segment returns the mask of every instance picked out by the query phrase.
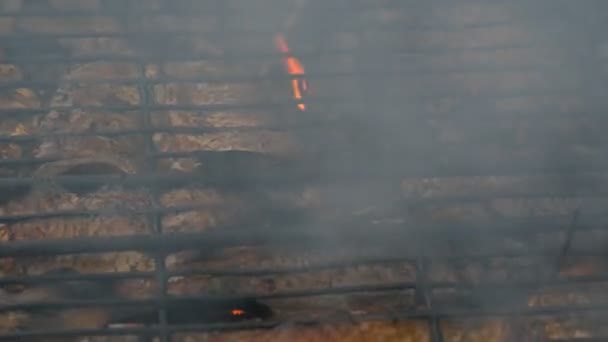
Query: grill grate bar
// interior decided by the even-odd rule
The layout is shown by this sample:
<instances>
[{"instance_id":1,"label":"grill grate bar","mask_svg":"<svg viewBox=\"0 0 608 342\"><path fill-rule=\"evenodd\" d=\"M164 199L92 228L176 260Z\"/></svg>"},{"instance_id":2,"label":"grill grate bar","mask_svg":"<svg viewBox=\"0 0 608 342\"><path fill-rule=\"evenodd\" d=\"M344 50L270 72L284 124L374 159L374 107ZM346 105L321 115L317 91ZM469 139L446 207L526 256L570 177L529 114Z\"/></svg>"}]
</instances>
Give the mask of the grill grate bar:
<instances>
[{"instance_id":1,"label":"grill grate bar","mask_svg":"<svg viewBox=\"0 0 608 342\"><path fill-rule=\"evenodd\" d=\"M220 83L224 84L245 82L249 83L263 81L287 81L295 79L330 79L355 76L364 77L368 80L381 79L390 76L414 76L443 75L467 73L500 73L533 71L552 72L562 69L563 65L556 64L552 65L542 64L528 64L522 65L487 66L437 67L418 68L409 70L391 69L381 67L373 68L362 68L355 71L306 72L306 75L275 75L261 76L257 74L243 73L223 76L195 77L186 77L160 76L152 78L147 78L147 85L158 85L170 83ZM99 79L65 80L61 83L69 85L137 85L139 81L135 78L126 78L122 79ZM44 88L55 86L55 82L43 81L0 81L0 89L8 89L25 87Z\"/></svg>"},{"instance_id":2,"label":"grill grate bar","mask_svg":"<svg viewBox=\"0 0 608 342\"><path fill-rule=\"evenodd\" d=\"M170 335L167 329L168 324L167 315L167 311L164 307L167 300L167 276L165 266L165 248L160 248L157 252L153 253L154 259L156 280L159 285L158 290L158 300L161 306L158 309L158 317L160 325L160 342L170 342ZM139 59L137 65L138 77L137 79L138 91L140 99L140 115L144 130L151 131L152 127L152 122L150 104L150 90L147 82L146 69L146 61ZM146 134L145 139L145 155L146 173L152 170L157 170L157 165L154 159L148 157L156 152L152 134ZM148 225L152 231L153 236L158 237L162 245L163 237L163 230L161 216L157 211L152 211L147 215L148 221ZM159 195L158 190L153 183L147 185L146 189L151 198L151 204L154 209L159 208ZM137 15L135 22L138 29L142 26L143 18ZM138 3L138 0L129 0L127 4L131 8ZM128 16L133 16L137 13L128 13ZM123 21L131 20L127 16Z\"/></svg>"},{"instance_id":3,"label":"grill grate bar","mask_svg":"<svg viewBox=\"0 0 608 342\"><path fill-rule=\"evenodd\" d=\"M397 314L378 314L362 315L358 317L333 317L320 320L301 320L284 322L278 321L249 322L239 323L215 324L179 325L166 327L168 331L172 333L178 332L233 331L238 330L271 329L286 324L298 326L316 326L329 324L350 323L354 320L361 321L389 321L410 319L427 320L432 314L443 318L458 317L468 317L489 316L538 315L557 314L568 311L577 312L583 312L604 311L608 310L608 306L602 305L576 305L565 307L554 307L530 309L512 310L419 310ZM17 338L44 336L80 336L84 335L91 336L144 335L145 336L158 334L161 330L155 326L143 328L107 329L87 329L54 331L24 332L9 334L1 336L0 340L9 340Z\"/></svg>"},{"instance_id":4,"label":"grill grate bar","mask_svg":"<svg viewBox=\"0 0 608 342\"><path fill-rule=\"evenodd\" d=\"M124 300L65 300L53 302L35 303L12 305L7 305L0 307L0 312L34 309L56 309L92 307L157 307L161 308L174 300L191 301L210 304L217 303L233 303L248 299L254 299L263 301L334 295L344 295L358 293L377 293L410 290L415 290L421 286L415 282L408 283L401 282L397 283L379 284L334 287L329 289L311 289L279 292L270 294L214 295L183 296L175 297L167 296L164 301L160 299ZM580 285L605 281L605 275L603 280L594 279L589 281L583 277L582 281L577 281L576 277L556 283L548 279L540 282L536 280L515 282L496 282L463 284L435 283L430 282L426 285L426 289L443 289L472 290L472 295L488 293L486 291L517 288L519 290L527 290L530 295L538 294L538 286L551 286L560 285L565 289L576 288ZM437 315L437 319L450 315L457 316L459 311L463 311L465 315L475 314L463 309L443 308L430 308L416 309L416 311L426 310ZM548 308L558 311L567 311L566 307L587 307L582 305L569 304L549 307L538 307L516 308L530 314L538 314L537 310ZM505 310L505 305L487 304L485 309L498 314L504 311L516 314L511 310ZM590 308L600 307L608 309L608 304L602 303L588 306Z\"/></svg>"},{"instance_id":5,"label":"grill grate bar","mask_svg":"<svg viewBox=\"0 0 608 342\"><path fill-rule=\"evenodd\" d=\"M416 284L414 285L416 298L418 299L418 305L424 305L424 308L433 312L434 309L427 278L427 260L424 258L419 258L416 262ZM443 342L444 340L440 327L439 318L432 313L429 318L429 322L431 333L431 340L434 342Z\"/></svg>"},{"instance_id":6,"label":"grill grate bar","mask_svg":"<svg viewBox=\"0 0 608 342\"><path fill-rule=\"evenodd\" d=\"M295 244L304 245L308 244L312 245L316 244L321 246L334 244L338 239L348 246L382 244L386 245L386 239L374 235L381 232L393 236L390 244L411 241L411 233L422 234L417 231L400 227L391 227L385 230L376 230L374 234L367 231L356 230L348 231L347 236L343 236L345 231L329 232L325 229L320 229L304 231L292 229L277 232L276 226L274 229L252 229L235 232L218 231L193 233L172 233L161 236L149 235L137 235L106 237L89 237L47 240L26 240L0 244L0 257L59 255L133 250L150 252L161 249L164 253L178 250L218 246L256 245L271 246L283 244L288 246ZM535 253L525 252L503 252L502 256L523 256L536 255L548 252L549 246ZM590 253L578 253L578 255L599 255L595 252ZM461 257L474 257L480 254L471 253ZM431 235L439 232L434 231L427 234ZM606 229L605 226L598 229Z\"/></svg>"},{"instance_id":7,"label":"grill grate bar","mask_svg":"<svg viewBox=\"0 0 608 342\"><path fill-rule=\"evenodd\" d=\"M564 242L558 256L558 260L556 266L556 273L560 270L564 264L565 259L570 251L575 231L577 231L579 226L580 210L576 209L573 214L571 223L568 226L565 237Z\"/></svg>"},{"instance_id":8,"label":"grill grate bar","mask_svg":"<svg viewBox=\"0 0 608 342\"><path fill-rule=\"evenodd\" d=\"M165 55L156 55L152 54L137 57L133 56L110 54L92 54L84 56L63 56L59 57L53 56L19 56L19 61L12 61L19 65L38 64L71 63L112 62L135 62L138 58L150 62L187 62L205 60L223 60L226 58L207 54L194 53L182 56ZM471 52L496 51L513 49L536 48L554 48L552 44L539 41L534 42L511 44L499 44L491 46L469 47L448 47L404 48L384 48L387 52L396 53L413 54L417 56L439 55L458 52ZM275 52L257 52L231 51L234 54L233 61L245 60L250 61L254 61L258 59L277 58L279 55ZM339 54L350 54L364 51L373 52L377 49L359 47L355 48L338 48L332 47L323 51L324 55L329 56ZM295 47L292 54L304 59L317 56L315 51L299 51Z\"/></svg>"},{"instance_id":9,"label":"grill grate bar","mask_svg":"<svg viewBox=\"0 0 608 342\"><path fill-rule=\"evenodd\" d=\"M236 189L240 188L244 190L254 182L261 187L293 187L300 183L317 180L317 175L314 171L302 170L296 170L293 175L285 175L273 177L264 174L230 177L222 175L208 175L171 173L150 174L146 176L121 175L85 176L67 176L53 177L52 180L58 184L71 185L103 185L146 186L161 182L168 188L185 184L198 185L228 189ZM495 176L571 175L579 171L577 164L580 160L573 161L548 170L546 165L515 166L506 162L487 165L477 165L473 167L465 162L458 164L441 161L424 163L420 168L387 173L380 170L359 170L362 172L349 175L338 172L328 173L325 179L321 180L316 184L323 185L329 182L337 184L350 184L366 180L371 183L379 181L392 182L412 177L422 177ZM556 189L544 195L533 190L528 193L520 193L514 194L506 193L493 196L476 194L441 198L420 199L419 203L432 203L441 204L454 203L458 201L467 202L485 201L494 198L540 198L548 196L573 197L574 195L565 189ZM0 190L16 186L37 184L41 179L31 177L2 177L0 181ZM579 195L590 198L600 198L606 196L606 189L599 187L595 189L583 189ZM608 168L608 163L598 163L587 171L591 173L599 172L604 173ZM425 171L433 168L441 171L433 172ZM190 157L196 157L197 153L192 153ZM36 218L36 213L31 215Z\"/></svg>"},{"instance_id":10,"label":"grill grate bar","mask_svg":"<svg viewBox=\"0 0 608 342\"><path fill-rule=\"evenodd\" d=\"M231 180L227 177L220 175L205 175L205 177L190 175L182 175L175 173L161 173L144 177L136 177L131 175L117 176L64 176L51 178L56 184L73 185L107 185L144 186L158 182L164 182L169 187L189 184L194 185L202 185L226 189L248 186L253 182L258 182L259 187L278 188L289 188L308 181L316 181L316 173L301 170L291 175L284 175L273 178L264 174L236 177ZM576 173L577 169L574 162L552 170L546 170L544 165L524 167L514 167L506 162L492 165L480 165L476 168L457 165L441 162L425 163L425 168L442 167L441 171L425 174L423 169L404 170L400 173L384 173L379 170L375 172L369 171L367 176L357 173L349 175L345 175L339 172L328 174L326 179L318 180L317 185L324 185L330 182L346 185L356 183L361 184L364 179L370 184L377 182L394 182L413 177L425 176L430 178L468 176L552 176L557 175L566 176ZM531 198L558 197L571 198L576 196L564 189L554 189L543 194L539 189L531 189L527 193L505 191L494 196L483 194L478 194L412 199L412 204L447 204L460 202L483 202L491 199L510 198ZM15 186L30 185L38 183L40 179L29 177L2 177L0 181L0 189L11 188ZM0 221L45 217L55 214L51 212L30 214L0 215ZM581 191L579 196L589 198L599 198L606 197L606 189L600 186L596 189L586 188ZM608 165L598 164L588 172L606 172ZM84 215L101 213L99 211L80 211ZM32 163L19 164L26 166L38 163ZM197 154L190 154L190 157L197 157ZM494 173L495 169L502 171ZM6 166L0 163L0 167ZM282 169L276 169L277 173Z\"/></svg>"},{"instance_id":11,"label":"grill grate bar","mask_svg":"<svg viewBox=\"0 0 608 342\"><path fill-rule=\"evenodd\" d=\"M127 214L136 215L157 215L173 214L192 210L211 209L215 208L220 209L226 207L219 205L181 205L177 206L148 208L139 210L135 209L124 209L120 208L112 209L90 210L62 210L32 214L26 214L6 215L0 216L0 223L11 223L35 219L46 219L63 217L96 216L102 216L123 215ZM289 216L292 218L298 211L277 209L273 206L265 206L259 205L262 214L281 216Z\"/></svg>"},{"instance_id":12,"label":"grill grate bar","mask_svg":"<svg viewBox=\"0 0 608 342\"><path fill-rule=\"evenodd\" d=\"M73 16L80 17L111 16L121 15L124 8L114 8L105 6L94 10L79 10L65 9L59 10L51 9L39 10L35 9L19 10L15 11L11 10L0 11L0 17L22 17L33 16L56 17L69 17ZM137 8L137 13L143 16L150 15L164 15L197 16L210 13L210 9L215 10L214 14L218 12L218 6L209 5L209 6L200 8L189 6L186 8L179 6L164 6L159 9L151 9L143 7ZM383 8L390 8L393 6L380 6L353 2L348 8L348 11L353 12ZM226 4L222 14L229 16L239 13L249 12L256 7L248 8L242 6L246 3L241 2L237 5L245 8L236 8ZM321 3L322 7L318 9L325 11L343 13L345 10L344 6L339 5L333 7L331 3ZM277 8L285 11L289 9L289 3L275 2L274 5L279 7L284 3L284 8ZM407 8L415 8L414 3L410 3Z\"/></svg>"},{"instance_id":13,"label":"grill grate bar","mask_svg":"<svg viewBox=\"0 0 608 342\"><path fill-rule=\"evenodd\" d=\"M565 338L553 339L550 341L557 342L605 342L607 338L601 338L581 337L576 337L574 338Z\"/></svg>"},{"instance_id":14,"label":"grill grate bar","mask_svg":"<svg viewBox=\"0 0 608 342\"><path fill-rule=\"evenodd\" d=\"M353 104L362 104L363 100L351 99L347 97L330 96L316 97L308 97L308 101L283 100L279 101L261 101L233 104L229 103L198 105L169 105L151 104L147 107L152 111L168 111L172 110L199 111L242 110L274 109L279 108L288 108L301 102L310 105L332 105L348 103ZM433 96L427 94L400 96L401 100L406 101L411 100L414 105L425 99L440 98L478 99L477 96L483 96L485 102L500 99L507 99L520 97L541 96L551 96L584 94L585 87L565 87L549 89L544 88L530 89L523 91L505 91L497 92L492 90L475 94L468 91L450 92L437 91ZM0 108L0 115L22 115L44 113L55 110L67 110L78 109L94 111L99 110L105 110L118 112L137 111L141 105L120 105L92 106L88 105L68 107L64 106L58 107L23 108ZM381 105L387 98L365 101L369 105ZM567 117L580 117L581 112L570 113ZM596 111L586 110L582 113L595 113ZM476 100L480 107L485 104ZM419 113L420 116L426 116L428 113ZM601 111L597 109L597 116L601 115ZM470 112L467 116L478 115ZM558 117L560 113L552 113ZM13 139L19 139L16 135Z\"/></svg>"},{"instance_id":15,"label":"grill grate bar","mask_svg":"<svg viewBox=\"0 0 608 342\"><path fill-rule=\"evenodd\" d=\"M60 33L33 32L23 33L17 33L8 35L4 34L0 34L0 41L9 41L13 47L24 43L20 39L72 38L75 39L83 38L116 37L132 37L136 35L153 35L157 37L164 37L178 35L188 37L190 36L203 35L207 38L217 38L250 37L254 38L262 36L269 36L276 32L266 29L235 29L225 28L223 31L221 22L218 29L212 29L204 28L199 30L195 29L159 31L151 30L144 30L124 32L104 31L86 31L75 33L70 32ZM341 33L360 33L367 30L371 30L383 33L411 33L423 31L435 31L458 32L472 30L487 29L517 25L518 23L511 20L496 20L498 21L484 23L455 25L427 24L401 24L397 25L391 24L359 24L351 22L350 25L345 24L340 30L335 30L332 32ZM212 15L224 18L220 13ZM528 21L524 24L528 25Z\"/></svg>"},{"instance_id":16,"label":"grill grate bar","mask_svg":"<svg viewBox=\"0 0 608 342\"><path fill-rule=\"evenodd\" d=\"M220 270L216 269L203 269L167 272L167 277L202 275L233 277L254 277L312 272L333 269L369 265L389 265L393 263L414 262L414 258L379 258L375 259L361 258L346 262L325 263L305 267L258 269L249 270L231 269ZM504 281L496 282L492 281L478 282L454 281L429 281L425 284L427 289L444 289L448 288L460 290L469 290L473 289L485 290L515 287L520 288L531 288L555 285L559 286L574 287L581 284L599 283L608 281L608 274L598 274L590 276L558 276L557 278L533 280L511 281ZM101 281L131 279L151 279L155 277L155 272L117 272L113 273L81 274L72 276L53 276L45 275L26 277L0 277L0 285L15 284L29 284L53 282L80 281ZM414 283L400 283L401 289L415 289L418 285ZM428 260L450 262L459 258L447 258L436 257ZM471 260L479 259L480 260L493 258L490 256L481 256L477 258L467 257ZM498 254L495 258L503 258ZM371 289L375 285L369 285Z\"/></svg>"},{"instance_id":17,"label":"grill grate bar","mask_svg":"<svg viewBox=\"0 0 608 342\"><path fill-rule=\"evenodd\" d=\"M186 29L174 29L159 31L152 29L145 29L115 32L117 30L70 32L51 33L47 32L23 32L7 34L0 34L0 40L9 41L13 44L25 44L21 39L60 38L76 38L121 37L131 37L135 35L153 35L157 37L164 37L176 35L187 36L199 36L203 35L207 38L223 38L269 36L277 32L271 29L249 28L230 28L222 22L225 18L230 18L231 14L225 14L221 9L205 13L211 18L221 18L216 28ZM363 22L356 18L349 18L345 16L345 20L338 25L332 25L332 33L359 33L372 31L382 33L408 33L431 32L444 32L449 33L488 29L503 27L515 27L522 24L528 27L545 29L559 27L560 22L547 19L541 22L529 20L498 19L476 23L444 23L440 21L433 21L409 23L385 23ZM148 15L141 11L141 18L155 18L154 14ZM329 16L333 15L331 11L327 12L319 8L319 13ZM117 14L102 16L110 19L117 16ZM0 13L0 18L4 17L5 13ZM191 13L196 17L201 14ZM163 13L165 17L171 13ZM246 11L240 11L242 15ZM94 16L99 16L95 12Z\"/></svg>"}]
</instances>

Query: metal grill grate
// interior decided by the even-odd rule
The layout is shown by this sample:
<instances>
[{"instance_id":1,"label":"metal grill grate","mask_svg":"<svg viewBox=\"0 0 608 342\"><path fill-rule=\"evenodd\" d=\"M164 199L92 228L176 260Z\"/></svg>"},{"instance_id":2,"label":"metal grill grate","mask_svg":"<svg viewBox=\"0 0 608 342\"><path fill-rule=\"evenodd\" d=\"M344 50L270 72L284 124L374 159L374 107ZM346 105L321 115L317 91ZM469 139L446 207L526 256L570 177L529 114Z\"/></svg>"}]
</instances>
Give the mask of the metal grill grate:
<instances>
[{"instance_id":1,"label":"metal grill grate","mask_svg":"<svg viewBox=\"0 0 608 342\"><path fill-rule=\"evenodd\" d=\"M289 331L319 332L318 339L339 339L348 334L371 338L373 323L387 324L386 340L456 341L497 340L599 341L608 336L599 322L605 317L606 255L605 213L606 192L604 119L608 40L601 36L605 4L596 0L577 7L557 0L537 4L466 1L458 2L362 1L109 1L3 1L0 14L0 46L2 53L0 95L0 231L1 285L47 285L68 281L140 280L156 286L151 296L121 299L93 296L57 298L56 302L14 303L0 300L0 313L73 308L134 308L155 310L156 325L132 328L63 327L2 331L2 340L79 336L157 336L161 341L178 340L183 335L212 332L229 339L229 332L268 331L261 339L292 340ZM170 324L170 304L178 301L170 284L193 284L206 278L202 290L180 296L200 306L223 307L254 299L277 311L271 319ZM291 315L289 310L313 298L339 297L348 306ZM165 259L185 250L211 251L195 266L176 268ZM305 75L288 76L282 63L289 55L306 65ZM266 254L298 258L305 252L311 259L280 267L265 259ZM292 99L291 79L305 80L312 88L302 99ZM79 274L44 274L52 263L79 268ZM285 34L292 52L283 55L272 45L275 34ZM137 265L121 265L120 253L136 251ZM107 266L86 268L98 256ZM253 340L255 334L234 337Z\"/></svg>"}]
</instances>

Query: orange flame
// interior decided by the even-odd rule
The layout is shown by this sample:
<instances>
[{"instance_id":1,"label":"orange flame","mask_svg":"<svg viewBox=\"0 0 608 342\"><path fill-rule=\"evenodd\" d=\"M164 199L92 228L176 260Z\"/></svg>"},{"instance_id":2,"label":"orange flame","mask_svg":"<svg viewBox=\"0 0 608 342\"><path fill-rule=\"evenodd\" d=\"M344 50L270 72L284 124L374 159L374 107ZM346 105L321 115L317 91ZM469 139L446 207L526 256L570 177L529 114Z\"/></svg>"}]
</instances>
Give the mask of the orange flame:
<instances>
[{"instance_id":1,"label":"orange flame","mask_svg":"<svg viewBox=\"0 0 608 342\"><path fill-rule=\"evenodd\" d=\"M304 68L302 64L297 58L293 57L285 57L283 61L285 68L288 73L293 76L304 76L305 72ZM292 95L294 99L299 100L303 99L303 93L308 90L308 86L306 80L299 78L295 78L291 80L292 90ZM283 35L279 34L275 38L275 40L277 47L282 53L287 54L290 52L289 48L287 44ZM300 103L296 105L301 111L305 111L306 107L304 103Z\"/></svg>"},{"instance_id":2,"label":"orange flame","mask_svg":"<svg viewBox=\"0 0 608 342\"><path fill-rule=\"evenodd\" d=\"M232 309L231 312L232 315L235 316L241 316L245 314L245 311L241 309Z\"/></svg>"}]
</instances>

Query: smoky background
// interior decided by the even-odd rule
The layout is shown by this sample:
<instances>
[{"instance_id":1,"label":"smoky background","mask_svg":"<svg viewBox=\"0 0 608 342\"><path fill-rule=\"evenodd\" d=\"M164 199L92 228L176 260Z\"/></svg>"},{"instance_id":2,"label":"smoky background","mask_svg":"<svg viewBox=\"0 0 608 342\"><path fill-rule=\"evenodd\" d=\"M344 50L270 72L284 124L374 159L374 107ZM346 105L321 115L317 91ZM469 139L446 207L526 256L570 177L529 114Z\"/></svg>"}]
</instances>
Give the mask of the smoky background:
<instances>
[{"instance_id":1,"label":"smoky background","mask_svg":"<svg viewBox=\"0 0 608 342\"><path fill-rule=\"evenodd\" d=\"M317 127L297 133L305 156L316 161L322 178L338 180L348 185L328 185L325 205L351 211L403 211L396 216L409 220L418 215L425 222L433 222L430 216L454 219L448 211L459 211L466 217L494 221L560 215L567 221L575 208L585 207L586 217L600 214L604 201L590 193L602 188L602 171L605 161L600 146L604 145L602 120L605 59L601 54L602 4L596 1L578 7L564 2L528 4L521 2L505 4L495 2L479 3L343 2L320 3L306 0L295 11L296 23L285 33L293 54L303 62L311 92L307 95L312 103L307 113L297 113L295 120L319 122ZM445 197L454 198L452 203L430 203ZM255 14L250 20L259 21L266 16Z\"/></svg>"},{"instance_id":2,"label":"smoky background","mask_svg":"<svg viewBox=\"0 0 608 342\"><path fill-rule=\"evenodd\" d=\"M204 270L198 270L202 285L169 284L169 294L258 294L284 317L326 317L309 311L384 313L410 315L422 306L437 324L435 310L536 308L548 304L603 302L603 286L577 283L547 291L562 276L605 273L603 262L607 240L604 231L606 185L604 144L606 71L605 6L600 0L577 5L564 1L515 2L483 1L255 1L101 1L129 32L123 49L76 49L75 55L85 58L106 53L153 65L154 57L181 60L197 60L212 66L197 74L168 69L168 75L145 70L152 82L171 78L219 85L218 98L201 96L192 105L189 91L176 90L174 98L150 85L148 95L140 97L134 112L164 115L174 106L197 112L197 116L232 115L271 117L270 123L290 140L253 148L241 141L203 145L202 151L253 150L290 162L291 166L225 162L222 156L205 159L203 173L176 181L187 195L176 200L162 194L174 185L142 168L144 187L161 193L156 203L155 220L128 221L128 232L118 220L111 235L205 231L218 227L219 234L185 243L172 238L163 243L130 242L147 253L145 257L126 255L118 271L162 272L172 278L197 278L186 272L170 270L177 257L171 255L164 271L150 255L161 251L204 246ZM304 64L310 91L305 94L306 112L296 110L280 55L273 44L273 35L283 32L293 55ZM191 151L153 149L149 144L132 145L159 159L183 156ZM198 188L198 181L223 179L212 197ZM210 207L183 217L171 211L201 203ZM69 251L102 251L105 247L89 242ZM136 199L132 205L147 217L147 199ZM256 91L236 91L230 83L251 84ZM194 122L180 133L210 128ZM231 225L215 227L225 217L239 216ZM139 70L134 74L140 87L147 82ZM16 49L24 61L38 56ZM343 295L359 285L364 293ZM593 325L601 317L579 319ZM225 199L230 209L218 215ZM96 231L107 229L96 220ZM567 295L586 291L588 296ZM136 258L136 267L126 265Z\"/></svg>"},{"instance_id":3,"label":"smoky background","mask_svg":"<svg viewBox=\"0 0 608 342\"><path fill-rule=\"evenodd\" d=\"M561 273L569 262L576 264L581 255L602 254L608 241L599 224L606 201L602 198L605 160L603 130L605 58L601 55L603 18L600 2L591 2L583 6L560 2L545 3L451 2L428 3L396 2L347 2L317 3L309 0L297 13L297 22L287 36L294 54L304 62L310 87L310 111L298 115L327 122L299 136L307 153L316 156L321 178L339 181L325 186L317 220L297 225L297 229L312 230L322 223L326 232L308 244L325 248L356 248L359 254L372 253L381 245L382 254L421 257L464 257L463 261L446 262L459 279L471 281L514 279L542 282ZM533 290L517 288L471 294L469 301L483 307L525 305ZM494 255L493 264L505 272L494 276L476 269L465 256ZM374 237L357 237L364 230ZM519 258L504 259L500 256L523 255ZM575 212L584 213L572 224ZM573 225L585 229L568 232ZM323 222L328 211L333 219ZM337 212L345 215L336 221Z\"/></svg>"}]
</instances>

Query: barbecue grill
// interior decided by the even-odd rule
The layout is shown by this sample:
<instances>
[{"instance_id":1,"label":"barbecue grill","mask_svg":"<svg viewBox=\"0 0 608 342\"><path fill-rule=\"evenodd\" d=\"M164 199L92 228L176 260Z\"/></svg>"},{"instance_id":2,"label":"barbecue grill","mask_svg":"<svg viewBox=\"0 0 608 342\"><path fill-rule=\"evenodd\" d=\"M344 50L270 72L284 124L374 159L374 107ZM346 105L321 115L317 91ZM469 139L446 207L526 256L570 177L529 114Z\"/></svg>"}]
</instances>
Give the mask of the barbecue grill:
<instances>
[{"instance_id":1,"label":"barbecue grill","mask_svg":"<svg viewBox=\"0 0 608 342\"><path fill-rule=\"evenodd\" d=\"M605 204L608 193L605 124L608 41L603 34L607 13L604 2L501 1L283 0L1 0L0 5L0 157L0 340L188 341L315 340L448 341L600 341L606 339L608 268Z\"/></svg>"}]
</instances>

